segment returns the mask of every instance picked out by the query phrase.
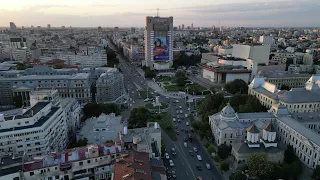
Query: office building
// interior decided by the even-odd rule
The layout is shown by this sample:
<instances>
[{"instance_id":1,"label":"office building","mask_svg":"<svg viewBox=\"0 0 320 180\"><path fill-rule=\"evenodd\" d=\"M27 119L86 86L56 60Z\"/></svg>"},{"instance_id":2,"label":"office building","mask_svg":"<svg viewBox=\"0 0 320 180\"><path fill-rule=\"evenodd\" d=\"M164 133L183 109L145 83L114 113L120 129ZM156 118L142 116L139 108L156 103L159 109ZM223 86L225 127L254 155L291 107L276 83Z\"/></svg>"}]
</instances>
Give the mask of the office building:
<instances>
[{"instance_id":1,"label":"office building","mask_svg":"<svg viewBox=\"0 0 320 180\"><path fill-rule=\"evenodd\" d=\"M44 155L50 152L61 151L65 149L67 145L68 140L67 131L67 119L66 115L64 111L61 107L53 105L53 102L38 102L29 109L24 111L21 115L7 116L0 114L0 156L6 156L10 155L21 156L25 154L25 157L30 158L35 156L39 156Z\"/></svg>"},{"instance_id":2,"label":"office building","mask_svg":"<svg viewBox=\"0 0 320 180\"><path fill-rule=\"evenodd\" d=\"M185 25L183 24L181 26L183 31L185 29Z\"/></svg>"},{"instance_id":3,"label":"office building","mask_svg":"<svg viewBox=\"0 0 320 180\"><path fill-rule=\"evenodd\" d=\"M265 46L260 44L249 45L235 44L233 46L232 58L233 57L245 59L251 59L257 63L260 64L268 65L269 63L270 46L268 45Z\"/></svg>"},{"instance_id":4,"label":"office building","mask_svg":"<svg viewBox=\"0 0 320 180\"><path fill-rule=\"evenodd\" d=\"M50 29L51 29L51 24L47 24L47 28Z\"/></svg>"},{"instance_id":5,"label":"office building","mask_svg":"<svg viewBox=\"0 0 320 180\"><path fill-rule=\"evenodd\" d=\"M115 103L120 104L124 103L127 99L127 97L124 86L124 82L122 73L117 69L115 68L109 68L107 72L101 74L99 78L97 79L96 84L97 93L96 94L96 100L97 102L108 103Z\"/></svg>"},{"instance_id":6,"label":"office building","mask_svg":"<svg viewBox=\"0 0 320 180\"><path fill-rule=\"evenodd\" d=\"M264 45L270 45L271 46L275 44L275 40L274 40L273 36L260 36L259 41L261 43Z\"/></svg>"},{"instance_id":7,"label":"office building","mask_svg":"<svg viewBox=\"0 0 320 180\"><path fill-rule=\"evenodd\" d=\"M191 29L193 30L193 22L191 25Z\"/></svg>"},{"instance_id":8,"label":"office building","mask_svg":"<svg viewBox=\"0 0 320 180\"><path fill-rule=\"evenodd\" d=\"M10 41L9 44L11 48L23 48L27 47L27 43L26 38L22 37L10 37Z\"/></svg>"},{"instance_id":9,"label":"office building","mask_svg":"<svg viewBox=\"0 0 320 180\"><path fill-rule=\"evenodd\" d=\"M10 32L15 33L17 33L17 28L14 22L10 22Z\"/></svg>"},{"instance_id":10,"label":"office building","mask_svg":"<svg viewBox=\"0 0 320 180\"><path fill-rule=\"evenodd\" d=\"M318 75L312 75L308 81L306 82L304 87L300 88L293 88L289 91L285 90L279 90L276 85L265 81L264 77L256 76L252 81L249 86L248 93L258 98L261 104L267 107L267 108L271 108L273 104L281 104L287 107L288 111L292 113L305 112L320 112L320 90L319 86L320 82L319 79L320 79Z\"/></svg>"},{"instance_id":11,"label":"office building","mask_svg":"<svg viewBox=\"0 0 320 180\"><path fill-rule=\"evenodd\" d=\"M146 19L146 27L144 32L145 48L145 65L152 69L161 70L165 70L170 69L173 63L173 17L155 17L148 16Z\"/></svg>"}]
</instances>

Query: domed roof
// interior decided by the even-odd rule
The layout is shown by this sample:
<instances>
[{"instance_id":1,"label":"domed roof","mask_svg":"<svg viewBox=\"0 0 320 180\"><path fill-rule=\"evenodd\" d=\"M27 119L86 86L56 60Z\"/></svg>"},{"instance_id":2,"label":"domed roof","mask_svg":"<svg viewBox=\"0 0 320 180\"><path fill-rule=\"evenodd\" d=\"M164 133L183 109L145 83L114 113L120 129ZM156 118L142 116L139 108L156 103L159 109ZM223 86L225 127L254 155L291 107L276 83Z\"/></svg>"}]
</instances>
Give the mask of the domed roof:
<instances>
[{"instance_id":1,"label":"domed roof","mask_svg":"<svg viewBox=\"0 0 320 180\"><path fill-rule=\"evenodd\" d=\"M235 110L233 109L229 103L228 102L227 106L224 107L221 112L221 115L225 117L235 117Z\"/></svg>"}]
</instances>

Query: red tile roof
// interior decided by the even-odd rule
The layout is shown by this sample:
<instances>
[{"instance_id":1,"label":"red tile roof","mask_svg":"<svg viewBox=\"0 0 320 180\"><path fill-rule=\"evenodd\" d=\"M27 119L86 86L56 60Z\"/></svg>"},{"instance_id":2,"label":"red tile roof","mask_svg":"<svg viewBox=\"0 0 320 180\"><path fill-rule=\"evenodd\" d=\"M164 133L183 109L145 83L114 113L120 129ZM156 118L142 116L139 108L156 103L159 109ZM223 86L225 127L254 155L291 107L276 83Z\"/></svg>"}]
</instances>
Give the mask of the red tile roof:
<instances>
[{"instance_id":1,"label":"red tile roof","mask_svg":"<svg viewBox=\"0 0 320 180\"><path fill-rule=\"evenodd\" d=\"M114 171L115 177L114 175L114 180L152 180L150 164L149 159L149 154L144 152L141 152L131 151L129 155L118 162L116 162L115 166Z\"/></svg>"}]
</instances>

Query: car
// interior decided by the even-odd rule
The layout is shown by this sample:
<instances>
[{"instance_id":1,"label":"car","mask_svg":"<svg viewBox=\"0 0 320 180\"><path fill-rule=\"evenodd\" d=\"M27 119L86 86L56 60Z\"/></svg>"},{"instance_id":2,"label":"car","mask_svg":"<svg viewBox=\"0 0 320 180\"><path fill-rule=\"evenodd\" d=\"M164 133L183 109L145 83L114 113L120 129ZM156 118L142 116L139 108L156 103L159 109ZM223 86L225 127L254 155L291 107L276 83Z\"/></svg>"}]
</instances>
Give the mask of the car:
<instances>
[{"instance_id":1,"label":"car","mask_svg":"<svg viewBox=\"0 0 320 180\"><path fill-rule=\"evenodd\" d=\"M175 125L175 129L179 128L177 127L179 126Z\"/></svg>"},{"instance_id":2,"label":"car","mask_svg":"<svg viewBox=\"0 0 320 180\"><path fill-rule=\"evenodd\" d=\"M187 142L184 142L184 146L187 147Z\"/></svg>"},{"instance_id":3,"label":"car","mask_svg":"<svg viewBox=\"0 0 320 180\"><path fill-rule=\"evenodd\" d=\"M196 147L193 147L194 152L198 152L198 151Z\"/></svg>"},{"instance_id":4,"label":"car","mask_svg":"<svg viewBox=\"0 0 320 180\"><path fill-rule=\"evenodd\" d=\"M196 164L196 167L199 171L203 169L202 168L199 164Z\"/></svg>"},{"instance_id":5,"label":"car","mask_svg":"<svg viewBox=\"0 0 320 180\"><path fill-rule=\"evenodd\" d=\"M184 137L184 142L187 142L187 137Z\"/></svg>"},{"instance_id":6,"label":"car","mask_svg":"<svg viewBox=\"0 0 320 180\"><path fill-rule=\"evenodd\" d=\"M176 133L178 135L181 133L177 130Z\"/></svg>"},{"instance_id":7,"label":"car","mask_svg":"<svg viewBox=\"0 0 320 180\"><path fill-rule=\"evenodd\" d=\"M169 159L169 154L167 153L165 153L165 158L168 159Z\"/></svg>"},{"instance_id":8,"label":"car","mask_svg":"<svg viewBox=\"0 0 320 180\"><path fill-rule=\"evenodd\" d=\"M180 110L180 114L183 114L183 112L184 111Z\"/></svg>"},{"instance_id":9,"label":"car","mask_svg":"<svg viewBox=\"0 0 320 180\"><path fill-rule=\"evenodd\" d=\"M171 172L172 178L176 178L176 172L174 171Z\"/></svg>"},{"instance_id":10,"label":"car","mask_svg":"<svg viewBox=\"0 0 320 180\"><path fill-rule=\"evenodd\" d=\"M176 114L179 114L179 111L177 109Z\"/></svg>"},{"instance_id":11,"label":"car","mask_svg":"<svg viewBox=\"0 0 320 180\"><path fill-rule=\"evenodd\" d=\"M182 122L180 121L182 120L178 119L178 123Z\"/></svg>"},{"instance_id":12,"label":"car","mask_svg":"<svg viewBox=\"0 0 320 180\"><path fill-rule=\"evenodd\" d=\"M186 122L186 126L189 126L189 122Z\"/></svg>"},{"instance_id":13,"label":"car","mask_svg":"<svg viewBox=\"0 0 320 180\"><path fill-rule=\"evenodd\" d=\"M182 109L182 106L179 106L180 109Z\"/></svg>"},{"instance_id":14,"label":"car","mask_svg":"<svg viewBox=\"0 0 320 180\"><path fill-rule=\"evenodd\" d=\"M169 99L169 97L167 96L164 98Z\"/></svg>"},{"instance_id":15,"label":"car","mask_svg":"<svg viewBox=\"0 0 320 180\"><path fill-rule=\"evenodd\" d=\"M202 161L202 157L199 155L197 155L197 159L200 161Z\"/></svg>"},{"instance_id":16,"label":"car","mask_svg":"<svg viewBox=\"0 0 320 180\"><path fill-rule=\"evenodd\" d=\"M192 157L193 155L193 151L189 150L189 153Z\"/></svg>"},{"instance_id":17,"label":"car","mask_svg":"<svg viewBox=\"0 0 320 180\"><path fill-rule=\"evenodd\" d=\"M188 131L189 130L185 129L185 133L188 133Z\"/></svg>"},{"instance_id":18,"label":"car","mask_svg":"<svg viewBox=\"0 0 320 180\"><path fill-rule=\"evenodd\" d=\"M181 128L181 132L185 131L183 130L185 129Z\"/></svg>"},{"instance_id":19,"label":"car","mask_svg":"<svg viewBox=\"0 0 320 180\"><path fill-rule=\"evenodd\" d=\"M177 119L173 118L173 122L176 122L176 120Z\"/></svg>"},{"instance_id":20,"label":"car","mask_svg":"<svg viewBox=\"0 0 320 180\"><path fill-rule=\"evenodd\" d=\"M210 164L206 163L206 166L209 171L211 168Z\"/></svg>"},{"instance_id":21,"label":"car","mask_svg":"<svg viewBox=\"0 0 320 180\"><path fill-rule=\"evenodd\" d=\"M177 155L176 154L176 152L174 148L172 148L171 151L173 156Z\"/></svg>"},{"instance_id":22,"label":"car","mask_svg":"<svg viewBox=\"0 0 320 180\"><path fill-rule=\"evenodd\" d=\"M172 168L174 165L173 160L169 160L169 164Z\"/></svg>"},{"instance_id":23,"label":"car","mask_svg":"<svg viewBox=\"0 0 320 180\"><path fill-rule=\"evenodd\" d=\"M194 129L192 128L189 129L191 130L189 131L194 132Z\"/></svg>"},{"instance_id":24,"label":"car","mask_svg":"<svg viewBox=\"0 0 320 180\"><path fill-rule=\"evenodd\" d=\"M174 118L177 116L173 115L173 119Z\"/></svg>"},{"instance_id":25,"label":"car","mask_svg":"<svg viewBox=\"0 0 320 180\"><path fill-rule=\"evenodd\" d=\"M177 114L177 118L180 118L179 114L178 116Z\"/></svg>"},{"instance_id":26,"label":"car","mask_svg":"<svg viewBox=\"0 0 320 180\"><path fill-rule=\"evenodd\" d=\"M179 103L179 100L177 100L174 102Z\"/></svg>"}]
</instances>

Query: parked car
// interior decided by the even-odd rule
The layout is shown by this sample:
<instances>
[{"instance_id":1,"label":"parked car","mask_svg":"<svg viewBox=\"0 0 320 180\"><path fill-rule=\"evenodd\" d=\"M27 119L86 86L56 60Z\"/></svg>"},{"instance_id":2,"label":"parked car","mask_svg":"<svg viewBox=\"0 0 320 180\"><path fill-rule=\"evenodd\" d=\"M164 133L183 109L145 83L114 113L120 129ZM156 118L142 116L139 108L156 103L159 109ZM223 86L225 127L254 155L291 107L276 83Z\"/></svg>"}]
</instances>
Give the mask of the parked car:
<instances>
[{"instance_id":1,"label":"parked car","mask_svg":"<svg viewBox=\"0 0 320 180\"><path fill-rule=\"evenodd\" d=\"M187 137L184 137L184 142L187 142Z\"/></svg>"},{"instance_id":2,"label":"parked car","mask_svg":"<svg viewBox=\"0 0 320 180\"><path fill-rule=\"evenodd\" d=\"M206 163L206 166L209 171L211 168L210 164Z\"/></svg>"},{"instance_id":3,"label":"parked car","mask_svg":"<svg viewBox=\"0 0 320 180\"><path fill-rule=\"evenodd\" d=\"M178 135L181 133L177 130L176 133Z\"/></svg>"},{"instance_id":4,"label":"parked car","mask_svg":"<svg viewBox=\"0 0 320 180\"><path fill-rule=\"evenodd\" d=\"M184 141L184 146L187 147L187 143L185 142Z\"/></svg>"},{"instance_id":5,"label":"parked car","mask_svg":"<svg viewBox=\"0 0 320 180\"><path fill-rule=\"evenodd\" d=\"M173 122L176 122L176 118L173 118Z\"/></svg>"},{"instance_id":6,"label":"parked car","mask_svg":"<svg viewBox=\"0 0 320 180\"><path fill-rule=\"evenodd\" d=\"M169 160L169 163L172 168L174 165L173 160Z\"/></svg>"},{"instance_id":7,"label":"parked car","mask_svg":"<svg viewBox=\"0 0 320 180\"><path fill-rule=\"evenodd\" d=\"M176 178L176 172L174 171L171 172L172 178Z\"/></svg>"},{"instance_id":8,"label":"parked car","mask_svg":"<svg viewBox=\"0 0 320 180\"><path fill-rule=\"evenodd\" d=\"M165 158L168 159L169 159L169 154L167 153L165 153Z\"/></svg>"},{"instance_id":9,"label":"parked car","mask_svg":"<svg viewBox=\"0 0 320 180\"><path fill-rule=\"evenodd\" d=\"M189 122L186 122L186 126L189 126Z\"/></svg>"},{"instance_id":10,"label":"parked car","mask_svg":"<svg viewBox=\"0 0 320 180\"><path fill-rule=\"evenodd\" d=\"M199 155L197 155L197 159L200 161L202 161L202 157Z\"/></svg>"}]
</instances>

